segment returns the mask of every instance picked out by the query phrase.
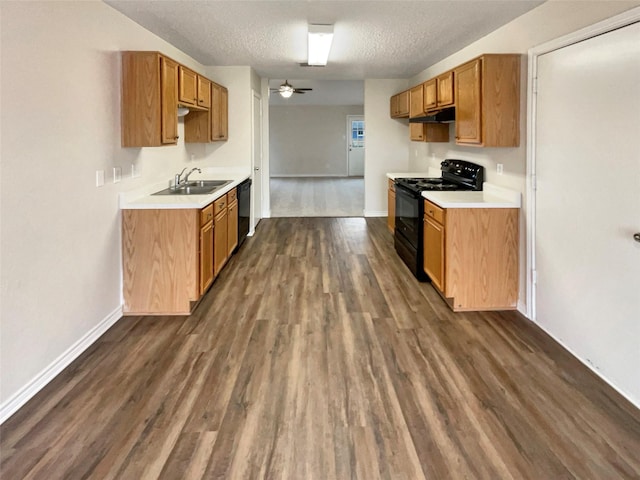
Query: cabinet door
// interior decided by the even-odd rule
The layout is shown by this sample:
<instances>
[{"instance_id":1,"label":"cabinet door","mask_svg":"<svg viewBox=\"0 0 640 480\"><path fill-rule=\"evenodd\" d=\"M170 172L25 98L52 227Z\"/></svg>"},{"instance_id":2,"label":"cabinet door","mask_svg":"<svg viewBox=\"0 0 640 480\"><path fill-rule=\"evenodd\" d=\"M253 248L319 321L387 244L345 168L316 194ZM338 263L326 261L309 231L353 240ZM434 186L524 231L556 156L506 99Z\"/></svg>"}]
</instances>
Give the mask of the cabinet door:
<instances>
[{"instance_id":1,"label":"cabinet door","mask_svg":"<svg viewBox=\"0 0 640 480\"><path fill-rule=\"evenodd\" d=\"M228 209L228 217L227 221L228 229L228 241L227 239L228 257L230 258L234 251L238 243L238 205L237 201L236 201L229 204Z\"/></svg>"},{"instance_id":2,"label":"cabinet door","mask_svg":"<svg viewBox=\"0 0 640 480\"><path fill-rule=\"evenodd\" d=\"M178 64L175 62L165 57L161 57L161 90L162 98L161 102L162 106L161 123L161 139L163 144L176 144L178 139L177 101L178 83Z\"/></svg>"},{"instance_id":3,"label":"cabinet door","mask_svg":"<svg viewBox=\"0 0 640 480\"><path fill-rule=\"evenodd\" d=\"M214 231L213 222L210 221L201 228L200 233L200 294L201 296L213 281L213 261Z\"/></svg>"},{"instance_id":4,"label":"cabinet door","mask_svg":"<svg viewBox=\"0 0 640 480\"><path fill-rule=\"evenodd\" d=\"M444 292L445 273L444 266L444 261L445 247L444 242L445 238L444 231L444 227L439 224L429 217L425 216L423 226L424 230L423 259L423 266L424 270L430 277L434 286Z\"/></svg>"},{"instance_id":5,"label":"cabinet door","mask_svg":"<svg viewBox=\"0 0 640 480\"><path fill-rule=\"evenodd\" d=\"M425 141L425 124L421 123L410 123L410 137L411 141Z\"/></svg>"},{"instance_id":6,"label":"cabinet door","mask_svg":"<svg viewBox=\"0 0 640 480\"><path fill-rule=\"evenodd\" d=\"M452 70L446 73L439 76L435 79L437 83L437 107L441 108L455 105L454 104L454 74Z\"/></svg>"},{"instance_id":7,"label":"cabinet door","mask_svg":"<svg viewBox=\"0 0 640 480\"><path fill-rule=\"evenodd\" d=\"M228 140L228 90L224 87L221 88L220 111L220 140Z\"/></svg>"},{"instance_id":8,"label":"cabinet door","mask_svg":"<svg viewBox=\"0 0 640 480\"><path fill-rule=\"evenodd\" d=\"M390 186L388 190L388 215L387 222L389 230L393 233L395 229L395 192L391 186L392 181L390 179Z\"/></svg>"},{"instance_id":9,"label":"cabinet door","mask_svg":"<svg viewBox=\"0 0 640 480\"><path fill-rule=\"evenodd\" d=\"M198 106L209 109L211 106L211 82L207 79L198 75L197 79L198 89Z\"/></svg>"},{"instance_id":10,"label":"cabinet door","mask_svg":"<svg viewBox=\"0 0 640 480\"><path fill-rule=\"evenodd\" d=\"M194 72L180 65L179 70L179 101L182 103L192 105L197 105L197 79L198 75Z\"/></svg>"},{"instance_id":11,"label":"cabinet door","mask_svg":"<svg viewBox=\"0 0 640 480\"><path fill-rule=\"evenodd\" d=\"M424 83L424 111L426 112L431 111L436 109L438 104L437 85L437 79L431 79Z\"/></svg>"},{"instance_id":12,"label":"cabinet door","mask_svg":"<svg viewBox=\"0 0 640 480\"><path fill-rule=\"evenodd\" d=\"M228 257L228 249L227 245L228 239L227 210L226 207L215 217L214 224L214 276L217 276L222 269L226 262Z\"/></svg>"},{"instance_id":13,"label":"cabinet door","mask_svg":"<svg viewBox=\"0 0 640 480\"><path fill-rule=\"evenodd\" d=\"M228 137L228 131L227 126L228 122L227 118L228 112L228 105L227 107L228 98L227 89L219 85L212 83L212 106L210 111L211 113L211 141L217 141L226 140Z\"/></svg>"},{"instance_id":14,"label":"cabinet door","mask_svg":"<svg viewBox=\"0 0 640 480\"><path fill-rule=\"evenodd\" d=\"M398 95L394 95L390 97L390 117L393 118L397 118L398 114Z\"/></svg>"},{"instance_id":15,"label":"cabinet door","mask_svg":"<svg viewBox=\"0 0 640 480\"><path fill-rule=\"evenodd\" d=\"M410 89L410 109L409 114L410 118L423 116L423 85L421 84Z\"/></svg>"},{"instance_id":16,"label":"cabinet door","mask_svg":"<svg viewBox=\"0 0 640 480\"><path fill-rule=\"evenodd\" d=\"M456 118L455 126L456 130L456 142L460 144L471 144L478 145L482 143L481 117L482 98L481 97L481 71L482 59L477 59L454 70L455 78Z\"/></svg>"},{"instance_id":17,"label":"cabinet door","mask_svg":"<svg viewBox=\"0 0 640 480\"><path fill-rule=\"evenodd\" d=\"M397 103L397 115L404 118L409 116L409 92L408 90L398 94Z\"/></svg>"}]
</instances>

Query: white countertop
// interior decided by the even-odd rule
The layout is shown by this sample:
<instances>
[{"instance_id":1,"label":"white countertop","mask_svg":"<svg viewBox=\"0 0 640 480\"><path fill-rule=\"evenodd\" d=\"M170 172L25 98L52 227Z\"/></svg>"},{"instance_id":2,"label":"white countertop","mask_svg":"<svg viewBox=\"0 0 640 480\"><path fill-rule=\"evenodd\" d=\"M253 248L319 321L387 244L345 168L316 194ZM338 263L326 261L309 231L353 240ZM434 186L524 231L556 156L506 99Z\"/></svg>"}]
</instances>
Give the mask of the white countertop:
<instances>
[{"instance_id":1,"label":"white countertop","mask_svg":"<svg viewBox=\"0 0 640 480\"><path fill-rule=\"evenodd\" d=\"M386 175L389 179L394 180L397 178L427 178L430 176L425 172L409 172L395 173L391 172L393 173L387 173Z\"/></svg>"},{"instance_id":2,"label":"white countertop","mask_svg":"<svg viewBox=\"0 0 640 480\"><path fill-rule=\"evenodd\" d=\"M521 208L521 194L519 192L494 185L484 182L482 191L423 191L422 196L430 201L443 208Z\"/></svg>"},{"instance_id":3,"label":"white countertop","mask_svg":"<svg viewBox=\"0 0 640 480\"><path fill-rule=\"evenodd\" d=\"M441 170L436 168L429 167L428 171L418 172L402 172L398 173L392 172L386 174L387 178L394 180L397 178L436 178L441 176Z\"/></svg>"},{"instance_id":4,"label":"white countertop","mask_svg":"<svg viewBox=\"0 0 640 480\"><path fill-rule=\"evenodd\" d=\"M231 183L207 195L153 195L153 193L160 191L169 187L169 180L143 187L134 191L120 193L120 209L201 209L228 192L250 176L250 170L228 170L222 171L218 169L203 169L203 174L193 173L191 180L231 180Z\"/></svg>"}]
</instances>

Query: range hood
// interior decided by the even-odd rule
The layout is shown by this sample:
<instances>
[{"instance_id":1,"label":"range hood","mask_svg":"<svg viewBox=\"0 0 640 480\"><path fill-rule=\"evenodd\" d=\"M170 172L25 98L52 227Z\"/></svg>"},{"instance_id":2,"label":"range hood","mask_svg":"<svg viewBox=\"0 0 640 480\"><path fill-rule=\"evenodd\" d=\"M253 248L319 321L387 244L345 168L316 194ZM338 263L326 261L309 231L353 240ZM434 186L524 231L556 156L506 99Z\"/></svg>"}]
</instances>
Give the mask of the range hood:
<instances>
[{"instance_id":1,"label":"range hood","mask_svg":"<svg viewBox=\"0 0 640 480\"><path fill-rule=\"evenodd\" d=\"M450 107L440 111L436 113L419 117L410 118L408 123L451 123L455 121L455 107Z\"/></svg>"}]
</instances>

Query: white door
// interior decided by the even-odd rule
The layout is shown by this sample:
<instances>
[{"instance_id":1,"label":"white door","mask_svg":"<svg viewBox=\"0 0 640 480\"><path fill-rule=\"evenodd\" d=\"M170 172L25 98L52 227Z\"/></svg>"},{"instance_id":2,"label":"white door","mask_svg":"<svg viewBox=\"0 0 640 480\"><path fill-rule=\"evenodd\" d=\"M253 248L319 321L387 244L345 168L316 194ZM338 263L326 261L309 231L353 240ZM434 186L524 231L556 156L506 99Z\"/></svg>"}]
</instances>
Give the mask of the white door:
<instances>
[{"instance_id":1,"label":"white door","mask_svg":"<svg viewBox=\"0 0 640 480\"><path fill-rule=\"evenodd\" d=\"M534 287L534 320L636 403L640 403L640 243L634 240L634 233L640 232L640 24L634 24L539 56L537 64L537 88L535 128L535 225L534 254L537 283Z\"/></svg>"},{"instance_id":2,"label":"white door","mask_svg":"<svg viewBox=\"0 0 640 480\"><path fill-rule=\"evenodd\" d=\"M262 195L263 191L262 160L262 106L261 97L257 92L253 91L252 100L252 183L253 190L252 195L252 215L251 230L253 231L262 217Z\"/></svg>"},{"instance_id":3,"label":"white door","mask_svg":"<svg viewBox=\"0 0 640 480\"><path fill-rule=\"evenodd\" d=\"M348 176L364 176L364 160L365 138L365 131L364 116L359 116L347 115L348 163Z\"/></svg>"}]
</instances>

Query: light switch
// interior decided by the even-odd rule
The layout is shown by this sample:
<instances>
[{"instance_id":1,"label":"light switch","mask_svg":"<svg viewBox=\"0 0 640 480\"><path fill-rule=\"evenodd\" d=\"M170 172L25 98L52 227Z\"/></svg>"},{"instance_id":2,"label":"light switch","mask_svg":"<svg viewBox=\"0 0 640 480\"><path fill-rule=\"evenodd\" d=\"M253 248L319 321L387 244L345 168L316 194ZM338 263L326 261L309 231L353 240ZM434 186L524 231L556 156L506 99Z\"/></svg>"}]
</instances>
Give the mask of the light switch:
<instances>
[{"instance_id":1,"label":"light switch","mask_svg":"<svg viewBox=\"0 0 640 480\"><path fill-rule=\"evenodd\" d=\"M104 170L100 170L96 171L96 187L100 187L104 185L104 174L105 174Z\"/></svg>"}]
</instances>

